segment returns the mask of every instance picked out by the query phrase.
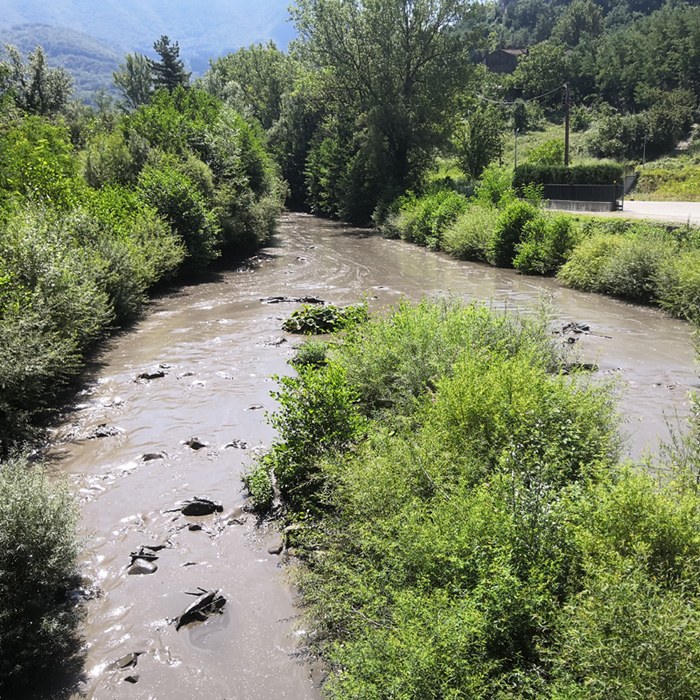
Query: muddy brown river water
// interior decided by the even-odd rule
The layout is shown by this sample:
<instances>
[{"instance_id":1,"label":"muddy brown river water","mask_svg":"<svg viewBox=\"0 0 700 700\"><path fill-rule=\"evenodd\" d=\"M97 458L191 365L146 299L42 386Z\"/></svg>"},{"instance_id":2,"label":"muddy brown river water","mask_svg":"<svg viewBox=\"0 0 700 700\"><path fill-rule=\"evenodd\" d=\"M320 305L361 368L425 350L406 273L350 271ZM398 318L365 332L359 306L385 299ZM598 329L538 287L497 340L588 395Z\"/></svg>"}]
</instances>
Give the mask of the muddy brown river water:
<instances>
[{"instance_id":1,"label":"muddy brown river water","mask_svg":"<svg viewBox=\"0 0 700 700\"><path fill-rule=\"evenodd\" d=\"M95 595L88 603L84 634L87 651L82 697L234 700L311 699L320 697L319 674L302 655L304 635L285 565L267 550L277 536L256 527L255 518L243 510L242 470L274 437L263 413L274 408L272 375L291 371L287 363L299 339L281 332L281 322L296 308L294 304L264 304L261 297L314 295L336 304L356 303L364 293L376 310L406 298L448 294L529 313L547 301L556 320L555 328L573 320L591 327L573 346L582 360L599 364L598 377L619 377L629 454L636 457L667 436L667 421L687 410L687 392L698 385L690 327L655 310L561 288L556 282L462 262L398 241L388 241L367 232L300 214L283 215L275 243L245 265L220 274L216 280L184 288L153 301L141 323L108 342L94 369L94 378L79 399L80 403L54 431L51 453L55 470L67 474L80 498L85 549L82 568ZM186 594L199 588L221 589L228 601L221 615L177 630L171 621L194 599ZM147 575L127 575L131 552L145 544L166 545L157 552L157 571ZM202 517L186 517L170 510L194 495L221 501L224 512ZM139 373L162 364L164 377L135 382ZM101 424L118 429L114 435L93 439L87 437ZM140 652L136 665L120 668L116 662L132 652ZM194 436L207 445L197 451L183 443ZM162 458L143 460L150 452Z\"/></svg>"}]
</instances>

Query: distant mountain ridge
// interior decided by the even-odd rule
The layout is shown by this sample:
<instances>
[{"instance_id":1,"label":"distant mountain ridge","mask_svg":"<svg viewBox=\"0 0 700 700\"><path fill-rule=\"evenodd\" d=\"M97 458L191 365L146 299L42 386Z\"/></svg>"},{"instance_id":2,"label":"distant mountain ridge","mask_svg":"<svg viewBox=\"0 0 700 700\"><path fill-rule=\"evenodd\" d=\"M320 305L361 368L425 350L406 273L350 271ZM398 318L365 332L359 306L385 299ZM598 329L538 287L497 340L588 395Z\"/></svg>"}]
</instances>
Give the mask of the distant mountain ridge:
<instances>
[{"instance_id":1,"label":"distant mountain ridge","mask_svg":"<svg viewBox=\"0 0 700 700\"><path fill-rule=\"evenodd\" d=\"M284 49L295 33L289 20L288 0L209 0L205 3L187 0L102 0L97 3L91 0L4 0L0 21L0 40L4 43L19 34L22 48L31 44L32 25L36 28L37 44L42 43L39 39L51 29L56 30L55 38L67 28L69 37L84 47L93 42L98 56L104 52L117 54L120 62L125 53L137 51L153 56L152 43L164 33L179 43L183 60L196 74L207 70L209 60L251 43L273 41ZM55 54L46 49L51 57Z\"/></svg>"}]
</instances>

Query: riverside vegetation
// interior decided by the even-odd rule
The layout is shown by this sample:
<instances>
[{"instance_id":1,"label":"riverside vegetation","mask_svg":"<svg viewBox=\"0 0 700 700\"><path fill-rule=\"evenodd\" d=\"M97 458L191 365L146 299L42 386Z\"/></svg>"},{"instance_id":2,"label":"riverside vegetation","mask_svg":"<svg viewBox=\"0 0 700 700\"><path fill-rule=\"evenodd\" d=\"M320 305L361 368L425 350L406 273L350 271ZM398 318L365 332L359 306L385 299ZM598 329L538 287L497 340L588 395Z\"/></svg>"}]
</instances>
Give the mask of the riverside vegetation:
<instances>
[{"instance_id":1,"label":"riverside vegetation","mask_svg":"<svg viewBox=\"0 0 700 700\"><path fill-rule=\"evenodd\" d=\"M657 304L675 316L697 322L700 318L700 231L696 227L664 225L628 220L616 221L548 212L543 209L541 198L536 187L520 187L523 198L518 198L508 171L494 166L487 168L474 196L469 198L451 190L438 189L419 196L408 194L398 200L379 228L386 234L448 252L458 258L514 268L526 274L555 275L566 285L582 290L603 293L636 302Z\"/></svg>"},{"instance_id":2,"label":"riverside vegetation","mask_svg":"<svg viewBox=\"0 0 700 700\"><path fill-rule=\"evenodd\" d=\"M691 698L700 694L700 491L700 407L696 401L691 433L669 450L655 468L621 464L613 390L581 373L563 374L561 348L554 344L546 322L447 301L401 304L385 318L369 320L310 348L300 347L296 376L280 378L279 410L271 417L280 437L246 478L253 500L262 511L272 507L276 489L289 527L286 543L302 561L299 582L308 617L310 645L330 664L325 690L329 698L634 698Z\"/></svg>"},{"instance_id":3,"label":"riverside vegetation","mask_svg":"<svg viewBox=\"0 0 700 700\"><path fill-rule=\"evenodd\" d=\"M40 672L62 666L75 648L75 634L79 610L67 600L76 572L75 509L62 487L43 478L39 464L30 466L19 455L56 408L99 340L138 316L150 292L163 284L203 275L220 256L243 256L268 240L283 201L283 189L260 126L203 89L190 86L176 47L165 37L155 44L162 61L152 61L153 79L146 87L143 104L93 111L70 102L70 80L65 72L49 67L39 49L25 61L15 50L0 66L0 438L0 517L3 558L0 567L0 694L24 693Z\"/></svg>"}]
</instances>

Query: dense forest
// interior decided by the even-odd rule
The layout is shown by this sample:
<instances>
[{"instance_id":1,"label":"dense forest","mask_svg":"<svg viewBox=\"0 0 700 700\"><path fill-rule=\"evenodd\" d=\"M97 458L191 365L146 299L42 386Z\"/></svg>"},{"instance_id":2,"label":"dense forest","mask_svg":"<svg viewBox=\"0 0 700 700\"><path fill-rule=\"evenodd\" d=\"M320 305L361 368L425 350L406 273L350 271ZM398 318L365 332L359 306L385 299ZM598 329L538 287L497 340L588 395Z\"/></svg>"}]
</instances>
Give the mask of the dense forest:
<instances>
[{"instance_id":1,"label":"dense forest","mask_svg":"<svg viewBox=\"0 0 700 700\"><path fill-rule=\"evenodd\" d=\"M0 570L0 693L16 691L34 672L74 653L78 616L63 595L76 569L75 510L68 495L28 467L27 454L102 338L139 316L148 294L168 284L202 277L219 261L243 256L268 241L283 204L359 224L455 255L532 274L557 274L564 284L648 303L695 322L700 308L700 234L693 228L582 221L544 211L541 184L546 175L597 183L686 144L683 177L694 178L693 149L700 83L700 8L691 2L526 0L519 2L298 0L291 10L298 37L285 53L273 43L252 45L212 61L201 79L186 71L179 44L162 35L149 54L128 53L113 72L113 96L99 94L91 107L74 98L71 73L50 63L43 48L7 48L0 66L0 396L0 539L7 554ZM543 326L473 308L425 304L416 309L400 306L388 320L368 320L361 312L338 341L302 346L294 377L281 382L277 443L246 478L261 514L277 502L305 565L300 583L317 635L313 648L329 663L328 695L340 698L610 698L688 698L700 694L698 404L689 433L652 470L621 467L612 393L567 370ZM490 72L484 61L496 51L515 48L518 59L510 72ZM504 144L513 138L538 144L521 152L521 169L511 167ZM571 167L566 167L561 122L568 110L575 143Z\"/></svg>"}]
</instances>

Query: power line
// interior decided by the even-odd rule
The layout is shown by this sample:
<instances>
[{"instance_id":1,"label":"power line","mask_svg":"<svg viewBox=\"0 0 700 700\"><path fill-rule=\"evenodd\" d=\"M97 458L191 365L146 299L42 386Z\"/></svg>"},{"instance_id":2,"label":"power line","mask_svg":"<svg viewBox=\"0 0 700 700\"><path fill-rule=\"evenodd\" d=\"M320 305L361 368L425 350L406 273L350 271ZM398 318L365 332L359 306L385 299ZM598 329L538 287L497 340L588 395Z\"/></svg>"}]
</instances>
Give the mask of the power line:
<instances>
[{"instance_id":1,"label":"power line","mask_svg":"<svg viewBox=\"0 0 700 700\"><path fill-rule=\"evenodd\" d=\"M486 102L493 104L504 106L512 106L519 102L525 103L541 99L563 89L566 89L566 85L562 85L542 94L526 99L522 99L513 101L493 100L478 93L476 93L476 97Z\"/></svg>"}]
</instances>

